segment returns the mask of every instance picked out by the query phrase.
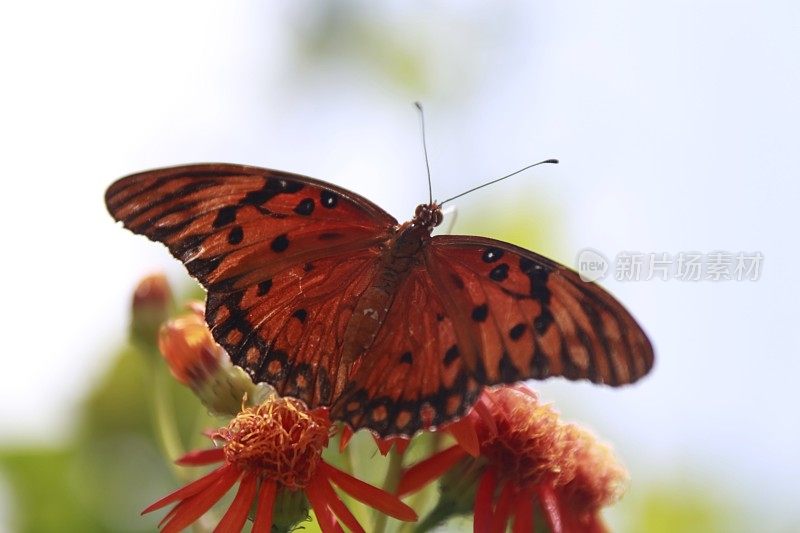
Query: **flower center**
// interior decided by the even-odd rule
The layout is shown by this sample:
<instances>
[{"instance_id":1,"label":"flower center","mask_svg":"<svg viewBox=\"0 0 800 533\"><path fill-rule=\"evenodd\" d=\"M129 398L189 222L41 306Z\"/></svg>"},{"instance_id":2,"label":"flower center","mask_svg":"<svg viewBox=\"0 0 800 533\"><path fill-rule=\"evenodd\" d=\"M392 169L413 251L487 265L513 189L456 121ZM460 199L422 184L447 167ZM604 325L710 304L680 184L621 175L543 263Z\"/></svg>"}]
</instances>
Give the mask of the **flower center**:
<instances>
[{"instance_id":1,"label":"flower center","mask_svg":"<svg viewBox=\"0 0 800 533\"><path fill-rule=\"evenodd\" d=\"M213 436L227 441L224 448L227 461L235 464L244 470L255 470L263 478L272 479L293 490L306 487L321 459L321 453L328 442L331 425L326 413L321 410L309 411L301 401L291 398L271 398L260 405L246 408L230 422L228 426L217 431Z\"/></svg>"},{"instance_id":2,"label":"flower center","mask_svg":"<svg viewBox=\"0 0 800 533\"><path fill-rule=\"evenodd\" d=\"M535 399L510 389L500 389L492 393L495 412L496 435L486 427L478 427L479 437L482 441L481 451L499 471L501 475L516 482L521 485L536 484L545 480L557 481L566 474L565 469L569 469L562 459L564 450L563 433L556 413L546 405L539 404Z\"/></svg>"}]
</instances>

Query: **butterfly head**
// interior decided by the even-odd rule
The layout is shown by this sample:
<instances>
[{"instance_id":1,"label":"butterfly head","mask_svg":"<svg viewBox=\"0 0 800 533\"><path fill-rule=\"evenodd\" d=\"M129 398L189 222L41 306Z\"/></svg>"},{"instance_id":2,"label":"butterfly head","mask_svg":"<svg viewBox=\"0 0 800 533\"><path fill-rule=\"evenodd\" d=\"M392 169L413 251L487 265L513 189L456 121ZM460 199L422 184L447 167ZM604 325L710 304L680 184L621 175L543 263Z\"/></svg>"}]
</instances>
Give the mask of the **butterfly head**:
<instances>
[{"instance_id":1,"label":"butterfly head","mask_svg":"<svg viewBox=\"0 0 800 533\"><path fill-rule=\"evenodd\" d=\"M435 202L428 204L421 204L417 206L412 222L413 225L424 227L431 231L442 223L443 217L442 211L440 205Z\"/></svg>"}]
</instances>

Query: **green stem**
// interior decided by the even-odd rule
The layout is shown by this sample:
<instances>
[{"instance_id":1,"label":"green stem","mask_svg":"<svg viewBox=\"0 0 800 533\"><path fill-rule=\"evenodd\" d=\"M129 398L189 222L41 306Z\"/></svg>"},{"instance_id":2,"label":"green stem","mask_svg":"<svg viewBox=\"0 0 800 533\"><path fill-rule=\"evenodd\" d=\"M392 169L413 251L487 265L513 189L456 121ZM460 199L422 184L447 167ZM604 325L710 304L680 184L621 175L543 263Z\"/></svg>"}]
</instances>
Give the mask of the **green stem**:
<instances>
[{"instance_id":1,"label":"green stem","mask_svg":"<svg viewBox=\"0 0 800 533\"><path fill-rule=\"evenodd\" d=\"M424 502L432 497L433 491L438 491L437 485L433 484L422 489L412 495L408 504L410 507L419 513L423 508ZM441 449L442 437L441 432L432 432L426 440L427 448L427 452L426 456L430 457ZM398 533L403 533L417 530L417 523L409 522L404 522L401 525Z\"/></svg>"},{"instance_id":2,"label":"green stem","mask_svg":"<svg viewBox=\"0 0 800 533\"><path fill-rule=\"evenodd\" d=\"M389 453L389 463L385 479L383 485L383 489L390 494L395 494L403 469L403 455L397 452L395 447L393 446ZM376 533L384 533L387 524L388 516L376 510L375 517L375 526L373 530Z\"/></svg>"},{"instance_id":3,"label":"green stem","mask_svg":"<svg viewBox=\"0 0 800 533\"><path fill-rule=\"evenodd\" d=\"M182 444L175 425L175 417L172 404L169 398L167 387L167 376L157 365L153 365L151 373L152 393L152 417L157 441L167 461L175 476L180 480L184 481L188 479L188 471L175 465L174 461L184 453L184 448Z\"/></svg>"},{"instance_id":4,"label":"green stem","mask_svg":"<svg viewBox=\"0 0 800 533\"><path fill-rule=\"evenodd\" d=\"M340 497L351 511L354 515L359 523L364 524L367 517L367 507L363 504L346 493L342 492ZM353 457L351 450L353 444L352 439L341 453L340 456L342 463L343 470L355 476ZM339 443L335 441L334 446L338 447ZM341 430L339 436L341 439Z\"/></svg>"}]
</instances>

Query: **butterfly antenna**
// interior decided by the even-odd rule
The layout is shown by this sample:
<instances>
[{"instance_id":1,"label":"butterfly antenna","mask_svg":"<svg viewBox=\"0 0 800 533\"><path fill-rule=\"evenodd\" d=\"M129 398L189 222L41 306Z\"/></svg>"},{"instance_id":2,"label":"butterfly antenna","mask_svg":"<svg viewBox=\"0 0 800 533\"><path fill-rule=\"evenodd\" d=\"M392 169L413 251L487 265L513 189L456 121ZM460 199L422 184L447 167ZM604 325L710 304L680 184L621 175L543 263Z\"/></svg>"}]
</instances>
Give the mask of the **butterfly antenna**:
<instances>
[{"instance_id":1,"label":"butterfly antenna","mask_svg":"<svg viewBox=\"0 0 800 533\"><path fill-rule=\"evenodd\" d=\"M560 162L556 159L550 159L529 165L514 172L471 189L445 200L439 203L440 206L446 203L475 191L493 184L513 176L536 166L543 164L557 164Z\"/></svg>"},{"instance_id":2,"label":"butterfly antenna","mask_svg":"<svg viewBox=\"0 0 800 533\"><path fill-rule=\"evenodd\" d=\"M419 112L421 124L423 147L427 172L429 189L429 203L433 204L431 175L426 144L424 111L421 103L417 101L413 103Z\"/></svg>"}]
</instances>

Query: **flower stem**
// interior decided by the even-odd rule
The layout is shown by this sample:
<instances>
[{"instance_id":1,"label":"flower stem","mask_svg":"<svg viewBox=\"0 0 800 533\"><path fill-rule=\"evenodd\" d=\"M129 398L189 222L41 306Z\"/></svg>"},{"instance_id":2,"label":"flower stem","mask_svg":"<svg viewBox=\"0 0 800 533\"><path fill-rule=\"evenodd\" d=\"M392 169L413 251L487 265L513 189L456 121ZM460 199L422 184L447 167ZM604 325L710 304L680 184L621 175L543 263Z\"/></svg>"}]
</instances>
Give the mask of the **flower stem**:
<instances>
[{"instance_id":1,"label":"flower stem","mask_svg":"<svg viewBox=\"0 0 800 533\"><path fill-rule=\"evenodd\" d=\"M158 365L152 365L151 380L153 393L152 398L152 416L156 438L169 465L176 477L181 480L186 480L188 472L186 469L180 469L174 464L174 460L181 456L185 452L176 429L173 407L168 396L166 375Z\"/></svg>"},{"instance_id":2,"label":"flower stem","mask_svg":"<svg viewBox=\"0 0 800 533\"><path fill-rule=\"evenodd\" d=\"M417 492L410 498L409 505L419 513L422 511L425 502L431 500L433 491L439 491L431 485ZM426 456L431 456L442 449L442 444L443 440L441 432L431 432L425 442L427 445ZM426 529L419 530L419 524L424 524L429 520L430 515L421 522L416 523L406 522L401 524L399 532L404 533L414 531L426 531Z\"/></svg>"},{"instance_id":3,"label":"flower stem","mask_svg":"<svg viewBox=\"0 0 800 533\"><path fill-rule=\"evenodd\" d=\"M403 454L397 452L396 447L392 447L389 452L389 463L385 479L383 485L383 489L391 494L395 494L402 472L402 468ZM373 531L376 533L384 533L387 523L388 516L380 512L376 512Z\"/></svg>"}]
</instances>

